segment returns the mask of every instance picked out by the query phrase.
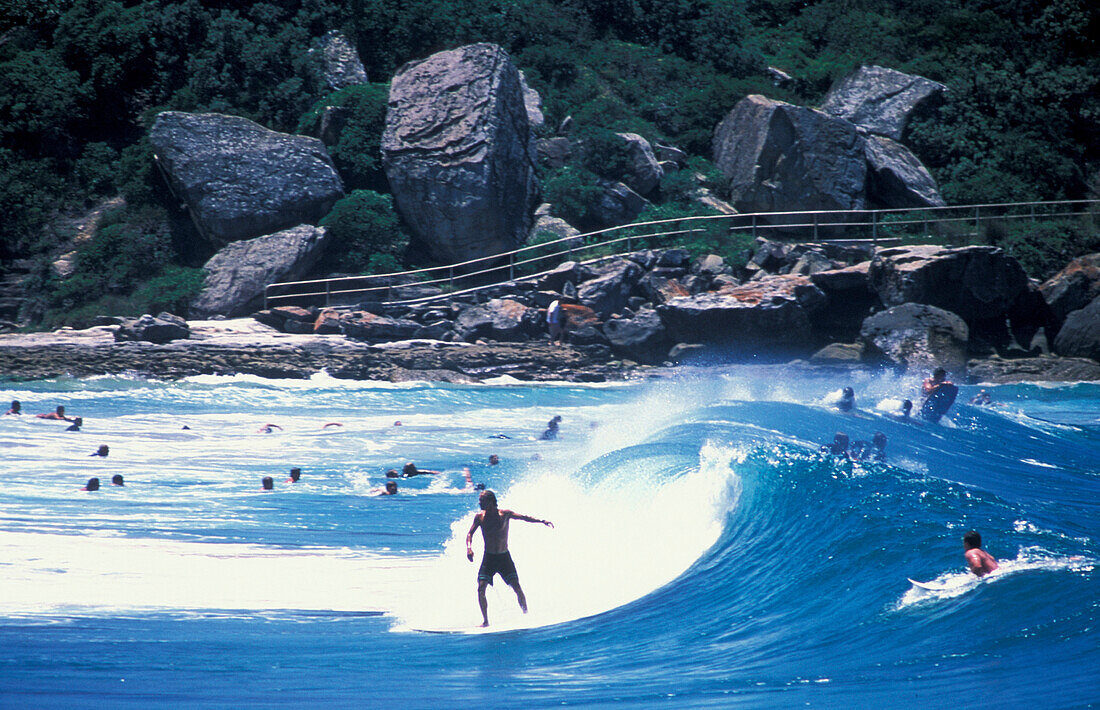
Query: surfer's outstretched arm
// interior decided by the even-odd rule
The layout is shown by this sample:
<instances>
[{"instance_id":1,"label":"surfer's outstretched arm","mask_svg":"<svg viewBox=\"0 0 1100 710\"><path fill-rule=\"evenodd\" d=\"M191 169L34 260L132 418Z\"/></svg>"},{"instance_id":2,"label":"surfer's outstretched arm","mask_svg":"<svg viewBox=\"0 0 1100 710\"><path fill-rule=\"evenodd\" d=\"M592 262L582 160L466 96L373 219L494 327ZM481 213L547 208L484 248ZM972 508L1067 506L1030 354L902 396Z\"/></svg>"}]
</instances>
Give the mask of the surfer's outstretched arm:
<instances>
[{"instance_id":1,"label":"surfer's outstretched arm","mask_svg":"<svg viewBox=\"0 0 1100 710\"><path fill-rule=\"evenodd\" d=\"M526 515L517 513L513 511L507 511L510 515L510 517L527 522L538 523L548 526L552 528L554 527L553 523L547 520L539 519Z\"/></svg>"}]
</instances>

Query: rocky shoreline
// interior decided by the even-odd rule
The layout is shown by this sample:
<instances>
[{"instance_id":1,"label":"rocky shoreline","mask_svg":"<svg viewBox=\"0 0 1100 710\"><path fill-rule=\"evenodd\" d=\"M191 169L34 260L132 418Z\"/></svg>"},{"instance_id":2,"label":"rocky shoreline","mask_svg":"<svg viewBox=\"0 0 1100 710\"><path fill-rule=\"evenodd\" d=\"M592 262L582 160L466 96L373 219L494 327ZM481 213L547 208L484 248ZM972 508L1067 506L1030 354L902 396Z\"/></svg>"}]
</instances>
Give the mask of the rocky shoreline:
<instances>
[{"instance_id":1,"label":"rocky shoreline","mask_svg":"<svg viewBox=\"0 0 1100 710\"><path fill-rule=\"evenodd\" d=\"M9 381L124 374L169 380L204 374L222 375L245 374L268 378L304 379L321 372L343 379L390 381L434 381L470 384L505 375L524 381L598 382L668 376L689 370L689 365L649 366L607 357L579 348L538 341L523 343L452 343L429 340L413 340L371 345L343 335L287 334L249 318L190 322L191 338L160 344L141 341L115 341L116 325L42 333L0 335L0 378ZM1100 364L1088 359L1046 356L1013 359L987 358L969 361L969 382L1002 383L1029 381L1100 381ZM859 362L818 358L788 362L776 366L822 373L873 371L875 366Z\"/></svg>"}]
</instances>

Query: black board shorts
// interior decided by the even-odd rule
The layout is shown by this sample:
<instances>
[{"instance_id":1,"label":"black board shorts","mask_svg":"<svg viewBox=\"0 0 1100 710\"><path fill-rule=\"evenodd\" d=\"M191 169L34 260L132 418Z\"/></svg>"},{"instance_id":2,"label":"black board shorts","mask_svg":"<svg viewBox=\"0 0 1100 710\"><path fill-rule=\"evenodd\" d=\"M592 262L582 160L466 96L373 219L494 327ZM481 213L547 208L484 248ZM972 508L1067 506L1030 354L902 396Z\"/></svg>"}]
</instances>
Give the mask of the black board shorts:
<instances>
[{"instance_id":1,"label":"black board shorts","mask_svg":"<svg viewBox=\"0 0 1100 710\"><path fill-rule=\"evenodd\" d=\"M503 553L485 553L477 575L478 583L485 582L492 585L495 574L500 575L508 585L513 586L518 583L518 575L513 561L508 551Z\"/></svg>"}]
</instances>

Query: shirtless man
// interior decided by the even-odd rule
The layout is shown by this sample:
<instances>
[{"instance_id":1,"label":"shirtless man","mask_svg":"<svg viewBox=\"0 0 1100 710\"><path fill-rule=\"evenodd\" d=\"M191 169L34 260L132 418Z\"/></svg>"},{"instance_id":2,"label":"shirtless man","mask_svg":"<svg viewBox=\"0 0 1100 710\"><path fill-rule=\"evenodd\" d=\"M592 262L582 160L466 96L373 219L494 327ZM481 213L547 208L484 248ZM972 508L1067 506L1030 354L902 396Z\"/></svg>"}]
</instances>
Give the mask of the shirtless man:
<instances>
[{"instance_id":1,"label":"shirtless man","mask_svg":"<svg viewBox=\"0 0 1100 710\"><path fill-rule=\"evenodd\" d=\"M479 504L483 511L476 514L466 538L467 557L472 563L474 555L471 545L474 532L481 526L484 543L484 555L478 574L478 598L483 620L482 627L488 627L486 589L493 581L494 576L499 573L506 583L515 591L519 605L523 612L527 614L527 604L515 567L508 550L508 537L509 523L511 519L543 524L553 528L551 521L541 520L506 509L498 509L495 493L491 490L484 490L479 497Z\"/></svg>"},{"instance_id":2,"label":"shirtless man","mask_svg":"<svg viewBox=\"0 0 1100 710\"><path fill-rule=\"evenodd\" d=\"M71 421L73 420L65 415L65 407L62 405L57 405L55 412L35 414L37 418L52 420L58 420Z\"/></svg>"},{"instance_id":3,"label":"shirtless man","mask_svg":"<svg viewBox=\"0 0 1100 710\"><path fill-rule=\"evenodd\" d=\"M982 577L999 568L997 561L992 555L981 549L981 536L977 531L971 530L964 535L963 539L965 551L964 555L970 570L978 577Z\"/></svg>"}]
</instances>

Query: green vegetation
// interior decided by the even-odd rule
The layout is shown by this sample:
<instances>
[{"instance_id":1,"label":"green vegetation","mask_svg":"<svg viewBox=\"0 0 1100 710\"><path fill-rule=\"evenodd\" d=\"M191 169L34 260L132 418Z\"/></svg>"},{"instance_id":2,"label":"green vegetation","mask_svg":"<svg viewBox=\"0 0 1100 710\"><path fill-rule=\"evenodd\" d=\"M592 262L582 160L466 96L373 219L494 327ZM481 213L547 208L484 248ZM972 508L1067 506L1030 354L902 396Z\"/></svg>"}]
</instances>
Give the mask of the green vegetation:
<instances>
[{"instance_id":1,"label":"green vegetation","mask_svg":"<svg viewBox=\"0 0 1100 710\"><path fill-rule=\"evenodd\" d=\"M583 228L589 221L596 178L612 173L618 156L607 132L632 132L680 147L699 160L709 158L712 128L748 92L815 106L833 81L861 64L881 64L947 83L946 100L913 121L906 142L932 170L948 203L1095 197L1100 118L1099 4L1085 0L657 0L350 0L296 0L248 3L213 0L14 0L0 18L0 267L13 258L52 260L68 242L58 220L121 194L129 206L77 254L77 271L64 281L38 274L54 315L90 308L100 299L139 299L168 277L177 304L195 279L176 268L197 267L209 253L166 194L143 137L158 110L213 111L240 115L277 130L318 133L327 107L347 108L348 119L328 147L352 197L326 220L353 253L338 268L388 270L402 258L404 242L379 164L378 146L386 104L386 83L402 63L472 42L495 42L508 50L544 101L548 135L571 116L571 135L590 147L566 166L539 176L558 213ZM340 29L356 45L372 83L330 94L320 81L308 50L325 31ZM1005 235L1003 244L1041 268L1093 243L1069 226ZM688 216L694 178L680 172L661 186L662 199L648 215ZM774 65L794 77L788 85L774 87L764 71ZM716 235L699 242L720 246Z\"/></svg>"},{"instance_id":2,"label":"green vegetation","mask_svg":"<svg viewBox=\"0 0 1100 710\"><path fill-rule=\"evenodd\" d=\"M338 202L320 224L326 228L330 243L326 251L327 268L334 271L371 274L392 272L400 270L400 259L408 245L408 239L396 214L391 196L368 190L357 190Z\"/></svg>"}]
</instances>

